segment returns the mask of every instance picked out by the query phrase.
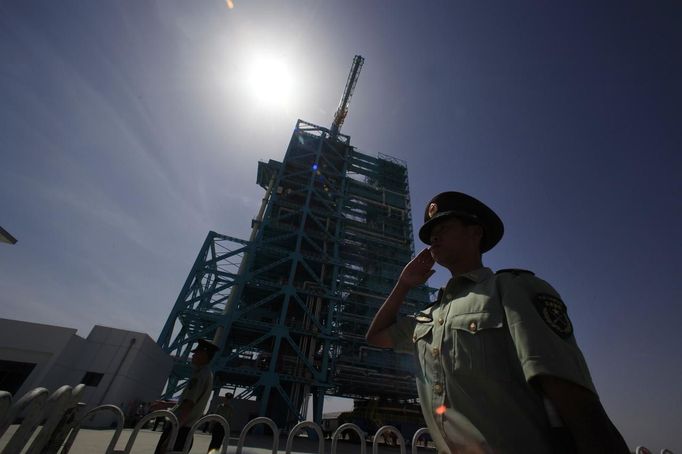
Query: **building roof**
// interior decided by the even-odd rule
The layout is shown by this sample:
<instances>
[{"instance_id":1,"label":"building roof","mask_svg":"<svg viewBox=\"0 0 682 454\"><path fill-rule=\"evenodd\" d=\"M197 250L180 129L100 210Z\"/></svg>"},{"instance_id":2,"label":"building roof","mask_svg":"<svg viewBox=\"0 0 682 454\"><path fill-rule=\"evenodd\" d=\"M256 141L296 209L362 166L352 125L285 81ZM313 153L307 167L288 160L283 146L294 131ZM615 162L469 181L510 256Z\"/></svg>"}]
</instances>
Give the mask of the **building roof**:
<instances>
[{"instance_id":1,"label":"building roof","mask_svg":"<svg viewBox=\"0 0 682 454\"><path fill-rule=\"evenodd\" d=\"M0 226L0 242L8 243L11 244L15 244L17 241L10 233L5 230Z\"/></svg>"}]
</instances>

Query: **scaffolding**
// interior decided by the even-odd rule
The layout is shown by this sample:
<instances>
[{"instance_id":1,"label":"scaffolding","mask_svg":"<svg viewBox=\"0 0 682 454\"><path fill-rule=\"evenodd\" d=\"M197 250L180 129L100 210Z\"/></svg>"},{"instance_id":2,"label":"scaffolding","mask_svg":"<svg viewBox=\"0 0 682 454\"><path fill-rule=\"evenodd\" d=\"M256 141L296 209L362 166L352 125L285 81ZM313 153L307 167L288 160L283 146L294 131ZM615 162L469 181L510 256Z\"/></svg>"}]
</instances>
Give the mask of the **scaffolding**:
<instances>
[{"instance_id":1,"label":"scaffolding","mask_svg":"<svg viewBox=\"0 0 682 454\"><path fill-rule=\"evenodd\" d=\"M257 183L266 190L248 241L210 232L203 245L157 342L176 360L166 391L167 398L178 393L185 385L191 371L188 355L198 338L213 338L222 349L212 363L217 388L226 388L237 393L236 398L254 398L259 401L259 415L271 417L280 427L289 427L306 418L308 398L313 396L313 420L321 422L324 395L363 399L387 399L398 402L416 401L415 368L411 356L369 346L363 338L373 317L392 288L403 267L414 254L414 248L407 168L405 163L386 155L368 156L351 147L348 135L298 120L283 161L258 162ZM400 311L408 315L429 304L430 289L423 286L411 291Z\"/></svg>"}]
</instances>

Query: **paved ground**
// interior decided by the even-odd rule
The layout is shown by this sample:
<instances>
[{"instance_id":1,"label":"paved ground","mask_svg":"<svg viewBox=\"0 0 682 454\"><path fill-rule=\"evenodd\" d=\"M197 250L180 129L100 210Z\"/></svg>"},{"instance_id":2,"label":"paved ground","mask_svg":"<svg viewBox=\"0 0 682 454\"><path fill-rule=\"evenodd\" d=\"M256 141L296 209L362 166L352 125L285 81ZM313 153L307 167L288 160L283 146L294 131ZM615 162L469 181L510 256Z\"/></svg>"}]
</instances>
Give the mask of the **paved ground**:
<instances>
[{"instance_id":1,"label":"paved ground","mask_svg":"<svg viewBox=\"0 0 682 454\"><path fill-rule=\"evenodd\" d=\"M114 430L94 430L81 429L69 454L103 454L114 433ZM160 436L160 431L141 430L130 453L143 454L152 454ZM272 454L272 437L251 435L247 437L243 454ZM317 453L318 443L302 438L295 441L292 450L292 454ZM190 454L206 454L211 436L200 432L195 435L195 440ZM360 454L360 445L348 442L339 442L336 454ZM126 428L121 435L116 446L116 450L123 450L128 440L132 430ZM0 450L4 447L18 426L11 426L0 440ZM380 447L379 454L400 454L400 449L395 447ZM227 453L232 454L236 452L238 438L231 437ZM280 440L278 453L285 453L286 437ZM419 449L419 454L434 454L435 450ZM324 453L330 453L330 443L327 439ZM372 445L367 444L367 454L372 453ZM410 454L410 450L406 449L405 453Z\"/></svg>"}]
</instances>

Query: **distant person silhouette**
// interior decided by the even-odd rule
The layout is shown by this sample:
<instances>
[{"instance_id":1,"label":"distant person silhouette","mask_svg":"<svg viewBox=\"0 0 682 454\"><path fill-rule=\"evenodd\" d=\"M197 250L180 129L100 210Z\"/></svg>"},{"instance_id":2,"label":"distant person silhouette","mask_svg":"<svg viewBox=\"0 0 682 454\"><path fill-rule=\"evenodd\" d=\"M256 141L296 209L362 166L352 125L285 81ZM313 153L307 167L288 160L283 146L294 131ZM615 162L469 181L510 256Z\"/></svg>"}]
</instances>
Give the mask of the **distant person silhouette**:
<instances>
[{"instance_id":1,"label":"distant person silhouette","mask_svg":"<svg viewBox=\"0 0 682 454\"><path fill-rule=\"evenodd\" d=\"M192 352L194 353L191 360L193 368L193 372L176 406L171 409L178 419L179 429L172 451L182 451L191 427L202 416L212 390L213 382L213 375L210 369L209 364L215 353L219 350L217 346L208 340L200 339L197 346ZM167 454L168 446L171 429L171 424L165 424L163 432L155 450L155 454Z\"/></svg>"}]
</instances>

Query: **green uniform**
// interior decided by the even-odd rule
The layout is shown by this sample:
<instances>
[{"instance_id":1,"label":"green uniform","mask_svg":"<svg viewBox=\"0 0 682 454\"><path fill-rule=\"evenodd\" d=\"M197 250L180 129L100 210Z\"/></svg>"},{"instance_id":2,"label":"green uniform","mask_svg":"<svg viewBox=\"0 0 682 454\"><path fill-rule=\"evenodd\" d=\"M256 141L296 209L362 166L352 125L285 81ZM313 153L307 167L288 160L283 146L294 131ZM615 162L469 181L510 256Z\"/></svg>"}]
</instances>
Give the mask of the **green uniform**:
<instances>
[{"instance_id":1,"label":"green uniform","mask_svg":"<svg viewBox=\"0 0 682 454\"><path fill-rule=\"evenodd\" d=\"M200 367L193 366L194 368L193 373L176 406L171 411L176 412L185 400L193 401L193 405L185 426L189 427L202 417L211 393L213 385L213 375L209 365L205 365Z\"/></svg>"},{"instance_id":2,"label":"green uniform","mask_svg":"<svg viewBox=\"0 0 682 454\"><path fill-rule=\"evenodd\" d=\"M212 390L213 376L209 365L199 366L193 365L193 373L178 402L179 403L170 410L176 414L184 401L191 401L193 405L184 425L178 428L178 433L172 451L182 451L192 425L201 418L208 402L209 397ZM168 442L170 437L171 429L171 424L166 424L155 450L155 454L166 454L169 450ZM192 445L190 441L190 450Z\"/></svg>"},{"instance_id":3,"label":"green uniform","mask_svg":"<svg viewBox=\"0 0 682 454\"><path fill-rule=\"evenodd\" d=\"M550 426L543 398L528 382L539 374L558 377L580 385L596 393L585 361L575 341L570 321L558 294L549 284L527 272L494 273L486 267L449 280L436 303L413 316L401 317L388 330L397 351L414 353L417 358L417 385L423 413L432 437L441 453L457 452L459 448L481 447L482 452L519 453L551 453Z\"/></svg>"}]
</instances>

